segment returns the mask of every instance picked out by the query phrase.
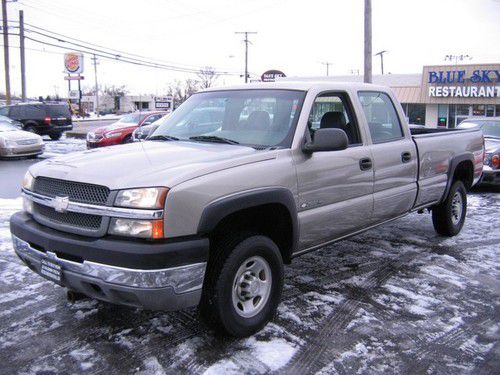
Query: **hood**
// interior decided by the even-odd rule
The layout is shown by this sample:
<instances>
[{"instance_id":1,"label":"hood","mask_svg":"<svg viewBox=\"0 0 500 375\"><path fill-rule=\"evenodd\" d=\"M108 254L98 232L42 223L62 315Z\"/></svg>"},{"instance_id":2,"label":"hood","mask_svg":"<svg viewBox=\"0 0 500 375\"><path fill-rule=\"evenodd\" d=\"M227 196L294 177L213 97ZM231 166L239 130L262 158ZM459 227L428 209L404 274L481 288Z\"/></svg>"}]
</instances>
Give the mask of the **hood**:
<instances>
[{"instance_id":1,"label":"hood","mask_svg":"<svg viewBox=\"0 0 500 375\"><path fill-rule=\"evenodd\" d=\"M0 132L0 138L2 138L8 140L20 140L35 139L40 141L41 143L42 139L39 135L30 132L19 130L13 130L15 131L10 131Z\"/></svg>"},{"instance_id":2,"label":"hood","mask_svg":"<svg viewBox=\"0 0 500 375\"><path fill-rule=\"evenodd\" d=\"M119 130L127 128L133 128L138 126L138 124L132 123L124 123L119 121L109 125L98 128L93 131L96 134L101 134L106 133L110 131L117 130Z\"/></svg>"},{"instance_id":3,"label":"hood","mask_svg":"<svg viewBox=\"0 0 500 375\"><path fill-rule=\"evenodd\" d=\"M173 141L148 141L88 150L46 160L29 168L34 177L43 176L74 181L104 185L112 189L154 186L166 186L171 188L184 181L221 170L245 164L276 158L276 151L263 151L244 146L209 143L204 143Z\"/></svg>"},{"instance_id":4,"label":"hood","mask_svg":"<svg viewBox=\"0 0 500 375\"><path fill-rule=\"evenodd\" d=\"M485 149L486 153L494 153L495 151L500 150L500 139L492 138L485 138Z\"/></svg>"}]
</instances>

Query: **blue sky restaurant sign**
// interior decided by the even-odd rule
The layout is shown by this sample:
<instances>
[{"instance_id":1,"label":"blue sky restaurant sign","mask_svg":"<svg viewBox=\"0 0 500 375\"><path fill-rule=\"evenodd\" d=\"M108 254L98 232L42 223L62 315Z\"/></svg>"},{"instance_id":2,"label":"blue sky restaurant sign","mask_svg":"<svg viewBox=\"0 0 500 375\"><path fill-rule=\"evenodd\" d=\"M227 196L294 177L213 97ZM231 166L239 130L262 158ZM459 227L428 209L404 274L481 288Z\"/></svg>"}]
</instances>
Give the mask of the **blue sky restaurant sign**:
<instances>
[{"instance_id":1,"label":"blue sky restaurant sign","mask_svg":"<svg viewBox=\"0 0 500 375\"><path fill-rule=\"evenodd\" d=\"M468 76L466 70L428 71L428 84L433 86L428 86L428 95L432 97L448 97L493 98L500 98L500 70L485 69L483 70L478 69L473 71Z\"/></svg>"}]
</instances>

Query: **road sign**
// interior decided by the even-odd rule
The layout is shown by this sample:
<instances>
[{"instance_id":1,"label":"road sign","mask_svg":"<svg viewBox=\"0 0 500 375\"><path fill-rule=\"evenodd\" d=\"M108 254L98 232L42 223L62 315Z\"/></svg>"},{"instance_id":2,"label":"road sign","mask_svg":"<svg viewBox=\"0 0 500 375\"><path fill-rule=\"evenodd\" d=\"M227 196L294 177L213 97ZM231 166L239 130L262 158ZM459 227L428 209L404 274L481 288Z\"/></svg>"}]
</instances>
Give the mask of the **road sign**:
<instances>
[{"instance_id":1,"label":"road sign","mask_svg":"<svg viewBox=\"0 0 500 375\"><path fill-rule=\"evenodd\" d=\"M265 72L264 72L261 77L262 82L273 82L279 77L286 77L286 76L282 71L276 70L269 70Z\"/></svg>"},{"instance_id":2,"label":"road sign","mask_svg":"<svg viewBox=\"0 0 500 375\"><path fill-rule=\"evenodd\" d=\"M163 97L156 97L154 98L155 104L155 108L160 109L172 109L173 107L173 97L171 96L167 96Z\"/></svg>"},{"instance_id":3,"label":"road sign","mask_svg":"<svg viewBox=\"0 0 500 375\"><path fill-rule=\"evenodd\" d=\"M68 98L71 99L79 99L79 91L77 90L70 90L68 93Z\"/></svg>"},{"instance_id":4,"label":"road sign","mask_svg":"<svg viewBox=\"0 0 500 375\"><path fill-rule=\"evenodd\" d=\"M72 52L64 54L64 62L65 72L69 74L79 74L83 73L84 69L84 58L82 53Z\"/></svg>"}]
</instances>

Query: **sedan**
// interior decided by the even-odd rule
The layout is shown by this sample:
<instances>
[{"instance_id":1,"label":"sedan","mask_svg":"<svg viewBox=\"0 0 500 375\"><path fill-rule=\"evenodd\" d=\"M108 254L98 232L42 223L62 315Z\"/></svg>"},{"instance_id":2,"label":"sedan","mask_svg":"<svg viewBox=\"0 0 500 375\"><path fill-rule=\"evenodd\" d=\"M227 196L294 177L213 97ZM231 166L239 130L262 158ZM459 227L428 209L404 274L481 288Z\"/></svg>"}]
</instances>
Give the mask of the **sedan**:
<instances>
[{"instance_id":1,"label":"sedan","mask_svg":"<svg viewBox=\"0 0 500 375\"><path fill-rule=\"evenodd\" d=\"M123 117L119 120L111 125L99 128L87 134L87 148L93 148L120 144L132 142L132 134L134 130L141 126L151 124L164 116L170 112L160 111L154 112L139 112L130 114Z\"/></svg>"},{"instance_id":2,"label":"sedan","mask_svg":"<svg viewBox=\"0 0 500 375\"><path fill-rule=\"evenodd\" d=\"M44 152L44 144L41 136L33 133L21 130L9 121L2 121L0 118L0 157L5 158L19 157L24 156L35 157Z\"/></svg>"},{"instance_id":3,"label":"sedan","mask_svg":"<svg viewBox=\"0 0 500 375\"><path fill-rule=\"evenodd\" d=\"M486 117L484 118L471 118L465 120L459 124L458 128L480 128L483 132L485 143L485 156L482 176L479 184L488 185L500 185L500 117Z\"/></svg>"}]
</instances>

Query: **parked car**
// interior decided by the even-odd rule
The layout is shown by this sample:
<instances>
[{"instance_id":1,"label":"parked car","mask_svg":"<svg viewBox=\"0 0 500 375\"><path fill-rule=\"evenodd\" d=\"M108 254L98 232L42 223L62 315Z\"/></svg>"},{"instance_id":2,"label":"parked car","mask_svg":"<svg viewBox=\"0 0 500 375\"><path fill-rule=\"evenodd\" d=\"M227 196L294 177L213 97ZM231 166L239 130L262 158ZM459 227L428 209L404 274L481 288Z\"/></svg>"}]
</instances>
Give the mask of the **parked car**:
<instances>
[{"instance_id":1,"label":"parked car","mask_svg":"<svg viewBox=\"0 0 500 375\"><path fill-rule=\"evenodd\" d=\"M467 191L480 179L484 152L483 137L479 129L409 129L402 110L391 90L382 86L353 83L276 82L205 90L192 95L145 141L104 149L79 152L38 163L30 167L23 184L24 210L11 216L10 225L15 252L35 272L75 293L114 303L151 309L175 310L197 305L204 320L217 331L238 337L250 335L261 329L273 316L280 301L284 280L284 266L294 258L416 211L430 210L435 231L444 237L459 234L466 220ZM213 124L190 122L193 114L220 103L222 113ZM313 114L321 119L315 126L310 120Z\"/></svg>"},{"instance_id":2,"label":"parked car","mask_svg":"<svg viewBox=\"0 0 500 375\"><path fill-rule=\"evenodd\" d=\"M41 136L26 131L20 130L20 127L13 125L14 121L9 119L5 120L3 116L0 116L0 157L5 158L19 157L23 156L34 157L44 152L44 144Z\"/></svg>"},{"instance_id":3,"label":"parked car","mask_svg":"<svg viewBox=\"0 0 500 375\"><path fill-rule=\"evenodd\" d=\"M132 134L135 129L143 125L149 125L161 118L169 112L163 111L149 111L147 112L137 112L126 115L116 122L110 125L102 127L88 133L87 136L87 148L92 148L108 146L132 142Z\"/></svg>"},{"instance_id":4,"label":"parked car","mask_svg":"<svg viewBox=\"0 0 500 375\"><path fill-rule=\"evenodd\" d=\"M485 141L485 156L482 176L479 183L485 185L500 185L500 117L485 117L483 118L473 118L467 119L460 123L458 127L463 129L478 128L482 131Z\"/></svg>"},{"instance_id":5,"label":"parked car","mask_svg":"<svg viewBox=\"0 0 500 375\"><path fill-rule=\"evenodd\" d=\"M22 103L0 108L0 115L6 116L21 123L23 130L41 135L49 135L51 139L58 140L64 132L73 129L71 113L67 104L32 103Z\"/></svg>"}]
</instances>

